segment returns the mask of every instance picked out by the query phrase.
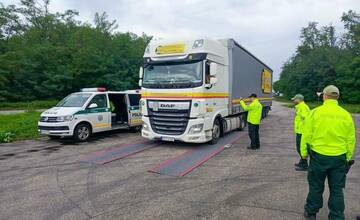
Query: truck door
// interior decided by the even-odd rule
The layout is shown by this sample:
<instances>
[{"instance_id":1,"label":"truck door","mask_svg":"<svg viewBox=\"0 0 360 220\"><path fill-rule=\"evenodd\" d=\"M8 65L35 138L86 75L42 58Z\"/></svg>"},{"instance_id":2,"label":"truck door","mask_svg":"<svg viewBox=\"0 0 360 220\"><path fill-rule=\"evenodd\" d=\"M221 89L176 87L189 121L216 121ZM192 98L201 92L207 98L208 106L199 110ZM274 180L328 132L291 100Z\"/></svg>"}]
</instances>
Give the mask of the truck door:
<instances>
[{"instance_id":1,"label":"truck door","mask_svg":"<svg viewBox=\"0 0 360 220\"><path fill-rule=\"evenodd\" d=\"M128 107L129 119L129 123L130 127L137 126L141 125L142 123L140 107L139 102L141 97L140 94L129 94L127 95L128 99Z\"/></svg>"},{"instance_id":2,"label":"truck door","mask_svg":"<svg viewBox=\"0 0 360 220\"><path fill-rule=\"evenodd\" d=\"M92 125L93 132L103 131L108 130L111 128L111 120L110 122L111 116L111 112L108 106L108 98L106 94L96 94L89 103L87 108L88 112L87 116ZM97 107L93 108L89 108L91 104L92 104L95 103Z\"/></svg>"}]
</instances>

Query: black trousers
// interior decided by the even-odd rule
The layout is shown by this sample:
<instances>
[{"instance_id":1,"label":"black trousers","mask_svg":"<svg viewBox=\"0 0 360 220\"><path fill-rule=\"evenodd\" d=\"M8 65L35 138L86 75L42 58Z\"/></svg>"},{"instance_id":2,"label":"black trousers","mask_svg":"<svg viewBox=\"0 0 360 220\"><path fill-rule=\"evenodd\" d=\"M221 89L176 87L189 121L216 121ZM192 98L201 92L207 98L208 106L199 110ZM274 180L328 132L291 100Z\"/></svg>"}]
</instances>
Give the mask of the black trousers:
<instances>
[{"instance_id":1,"label":"black trousers","mask_svg":"<svg viewBox=\"0 0 360 220\"><path fill-rule=\"evenodd\" d=\"M302 159L301 155L301 151L300 146L301 148L301 142L302 134L296 133L296 148L300 158L298 165L301 167L308 168L308 164L306 159Z\"/></svg>"},{"instance_id":2,"label":"black trousers","mask_svg":"<svg viewBox=\"0 0 360 220\"><path fill-rule=\"evenodd\" d=\"M251 142L250 147L255 148L260 148L260 144L259 131L259 125L255 125L255 124L248 123L248 131Z\"/></svg>"}]
</instances>

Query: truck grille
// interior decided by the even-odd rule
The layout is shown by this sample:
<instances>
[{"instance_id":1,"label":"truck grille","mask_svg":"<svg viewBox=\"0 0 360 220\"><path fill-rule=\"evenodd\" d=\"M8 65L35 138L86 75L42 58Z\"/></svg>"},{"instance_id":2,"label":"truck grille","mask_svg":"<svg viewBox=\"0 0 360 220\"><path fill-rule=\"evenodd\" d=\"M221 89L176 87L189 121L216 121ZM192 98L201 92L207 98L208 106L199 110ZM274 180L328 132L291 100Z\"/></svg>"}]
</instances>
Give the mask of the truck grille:
<instances>
[{"instance_id":1,"label":"truck grille","mask_svg":"<svg viewBox=\"0 0 360 220\"><path fill-rule=\"evenodd\" d=\"M163 110L165 109L160 109L157 111L155 111L148 106L148 117L149 115L150 122L152 129L155 133L169 135L180 135L184 133L186 129L189 120L190 114L190 109L169 109ZM160 101L163 102L165 101Z\"/></svg>"}]
</instances>

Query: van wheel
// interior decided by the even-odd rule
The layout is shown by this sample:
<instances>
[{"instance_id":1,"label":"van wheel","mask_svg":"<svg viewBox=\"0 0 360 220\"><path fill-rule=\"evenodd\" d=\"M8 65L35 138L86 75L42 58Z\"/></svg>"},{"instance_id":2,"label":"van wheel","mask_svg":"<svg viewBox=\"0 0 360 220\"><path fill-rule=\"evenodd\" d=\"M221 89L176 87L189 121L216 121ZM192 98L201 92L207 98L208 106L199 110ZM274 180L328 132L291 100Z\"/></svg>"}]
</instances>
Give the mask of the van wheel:
<instances>
[{"instance_id":1,"label":"van wheel","mask_svg":"<svg viewBox=\"0 0 360 220\"><path fill-rule=\"evenodd\" d=\"M132 127L131 126L130 131L135 133L140 131L142 127L143 126L134 126L136 127Z\"/></svg>"},{"instance_id":2,"label":"van wheel","mask_svg":"<svg viewBox=\"0 0 360 220\"><path fill-rule=\"evenodd\" d=\"M74 139L77 141L83 142L87 141L90 137L92 132L91 133L91 129L90 125L89 125L85 123L81 123L75 127L74 134Z\"/></svg>"},{"instance_id":3,"label":"van wheel","mask_svg":"<svg viewBox=\"0 0 360 220\"><path fill-rule=\"evenodd\" d=\"M215 119L212 131L212 141L211 139L210 144L212 144L212 145L217 143L219 139L221 131L220 128L220 124L219 119Z\"/></svg>"}]
</instances>

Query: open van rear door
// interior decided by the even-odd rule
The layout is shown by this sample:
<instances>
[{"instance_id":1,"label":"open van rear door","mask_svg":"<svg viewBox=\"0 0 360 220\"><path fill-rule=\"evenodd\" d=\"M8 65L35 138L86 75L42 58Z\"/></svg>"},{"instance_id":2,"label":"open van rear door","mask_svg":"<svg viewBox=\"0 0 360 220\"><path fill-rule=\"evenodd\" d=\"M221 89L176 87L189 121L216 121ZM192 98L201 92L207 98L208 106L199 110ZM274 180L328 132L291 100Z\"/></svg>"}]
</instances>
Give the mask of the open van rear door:
<instances>
[{"instance_id":1,"label":"open van rear door","mask_svg":"<svg viewBox=\"0 0 360 220\"><path fill-rule=\"evenodd\" d=\"M142 124L141 114L139 100L140 102L141 95L139 94L127 94L128 100L128 104L129 126L131 127L138 126Z\"/></svg>"}]
</instances>

